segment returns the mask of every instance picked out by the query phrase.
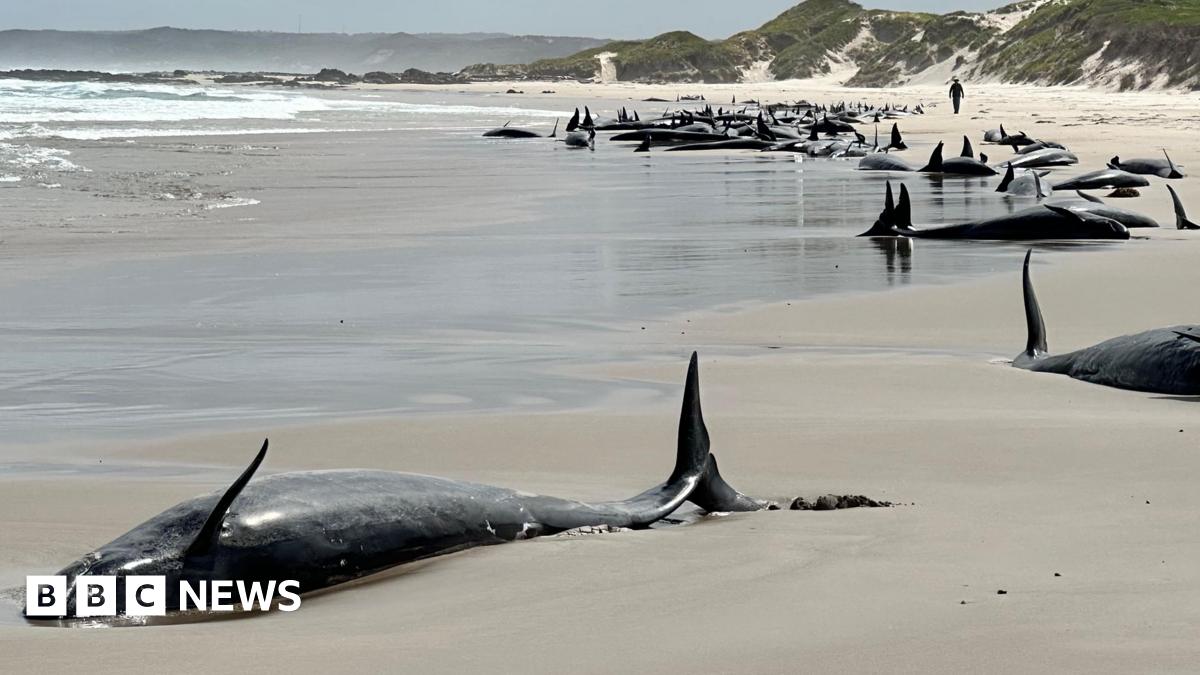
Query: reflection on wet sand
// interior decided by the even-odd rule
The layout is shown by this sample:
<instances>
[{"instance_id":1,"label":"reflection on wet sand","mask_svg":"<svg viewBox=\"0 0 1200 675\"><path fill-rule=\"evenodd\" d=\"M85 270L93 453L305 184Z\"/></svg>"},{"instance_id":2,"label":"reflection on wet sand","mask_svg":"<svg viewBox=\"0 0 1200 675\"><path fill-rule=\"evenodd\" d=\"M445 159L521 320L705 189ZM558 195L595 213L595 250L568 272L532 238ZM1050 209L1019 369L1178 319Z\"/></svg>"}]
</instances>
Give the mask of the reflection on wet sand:
<instances>
[{"instance_id":1,"label":"reflection on wet sand","mask_svg":"<svg viewBox=\"0 0 1200 675\"><path fill-rule=\"evenodd\" d=\"M258 234L286 223L278 238L306 243L299 250L273 245L251 254L227 250L65 270L48 280L13 281L0 296L0 365L0 425L12 440L150 433L155 427L182 433L190 429L360 414L560 409L587 405L600 397L656 395L652 385L583 382L564 373L563 366L651 357L673 348L653 333L687 312L836 293L877 291L903 284L938 283L986 274L1014 247L922 241L922 266L913 267L911 240L876 240L864 247L855 237L877 218L889 176L856 171L856 161L805 160L751 153L699 153L666 161L609 148L593 153L554 152L538 142L481 146L477 134L454 129L406 131L403 118L390 130L268 139L277 152L270 158L186 152L187 169L222 190L255 195L238 227ZM95 170L66 182L50 208L65 217L95 209L96 193L128 183L129 165L159 172L180 170L185 140L75 147L76 156ZM957 223L1003 213L1012 201L986 190L987 180L905 177L919 224ZM148 217L137 198L128 197L129 215L113 217L112 229L144 228ZM23 223L47 218L32 201L16 201L5 215ZM162 203L148 187L144 202L158 208ZM238 142L267 143L250 135Z\"/></svg>"},{"instance_id":2,"label":"reflection on wet sand","mask_svg":"<svg viewBox=\"0 0 1200 675\"><path fill-rule=\"evenodd\" d=\"M915 244L913 239L904 237L890 238L876 238L867 239L884 255L886 262L886 279L889 286L909 284L911 280L912 266L912 255Z\"/></svg>"}]
</instances>

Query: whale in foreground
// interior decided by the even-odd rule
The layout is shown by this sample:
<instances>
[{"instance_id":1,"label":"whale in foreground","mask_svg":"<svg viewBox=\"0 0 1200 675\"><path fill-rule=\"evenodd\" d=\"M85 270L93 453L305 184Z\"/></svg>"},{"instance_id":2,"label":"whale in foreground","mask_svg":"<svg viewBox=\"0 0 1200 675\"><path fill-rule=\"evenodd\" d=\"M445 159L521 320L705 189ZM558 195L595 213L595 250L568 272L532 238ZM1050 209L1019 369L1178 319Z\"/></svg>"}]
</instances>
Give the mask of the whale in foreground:
<instances>
[{"instance_id":1,"label":"whale in foreground","mask_svg":"<svg viewBox=\"0 0 1200 675\"><path fill-rule=\"evenodd\" d=\"M894 200L890 181L887 185L884 209L870 229L858 236L867 237L903 237L938 239L1020 241L1083 239L1129 239L1129 231L1124 225L1112 219L1087 210L1077 211L1062 206L1050 205L1037 206L1002 216L964 223L918 230L912 225L911 203L907 187L901 184L899 201Z\"/></svg>"},{"instance_id":2,"label":"whale in foreground","mask_svg":"<svg viewBox=\"0 0 1200 675\"><path fill-rule=\"evenodd\" d=\"M666 481L628 500L588 503L438 477L376 470L293 471L252 479L268 450L265 442L251 464L227 490L190 499L172 507L79 559L58 573L68 578L68 610L74 614L76 579L80 574L118 576L118 615L124 612L123 576L130 575L164 575L167 579L167 607L179 607L179 581L237 580L251 582L298 580L300 594L327 588L410 562L474 547L531 538L589 526L645 528L676 510L687 500L710 512L762 510L768 504L736 492L720 477L701 413L697 357L693 352L688 369L679 426L675 467Z\"/></svg>"},{"instance_id":3,"label":"whale in foreground","mask_svg":"<svg viewBox=\"0 0 1200 675\"><path fill-rule=\"evenodd\" d=\"M1060 355L1048 355L1046 329L1030 277L1031 251L1026 254L1023 271L1023 289L1028 335L1026 349L1012 361L1016 367L1037 372L1064 374L1079 380L1124 389L1175 395L1200 395L1200 326L1186 325L1155 329L1114 338L1080 350Z\"/></svg>"}]
</instances>

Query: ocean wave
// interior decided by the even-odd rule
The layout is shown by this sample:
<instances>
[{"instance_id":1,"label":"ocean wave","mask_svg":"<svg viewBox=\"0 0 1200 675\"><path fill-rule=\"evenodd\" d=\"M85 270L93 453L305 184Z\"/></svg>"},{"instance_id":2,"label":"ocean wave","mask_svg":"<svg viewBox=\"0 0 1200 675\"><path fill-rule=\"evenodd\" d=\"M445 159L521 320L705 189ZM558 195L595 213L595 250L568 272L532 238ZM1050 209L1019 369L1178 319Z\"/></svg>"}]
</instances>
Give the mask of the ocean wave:
<instances>
[{"instance_id":1,"label":"ocean wave","mask_svg":"<svg viewBox=\"0 0 1200 675\"><path fill-rule=\"evenodd\" d=\"M496 125L498 119L530 119L562 117L560 111L499 105L464 105L445 100L423 103L382 100L351 90L329 93L188 85L81 82L44 82L0 79L0 141L34 138L60 138L78 140L149 137L338 132L355 131L365 126L379 131L380 121L390 129L427 129L433 124L450 130L483 128Z\"/></svg>"},{"instance_id":2,"label":"ocean wave","mask_svg":"<svg viewBox=\"0 0 1200 675\"><path fill-rule=\"evenodd\" d=\"M71 153L67 150L35 146L27 144L14 144L0 142L0 165L14 166L22 169L31 170L70 172L87 172L91 170L67 160Z\"/></svg>"},{"instance_id":3,"label":"ocean wave","mask_svg":"<svg viewBox=\"0 0 1200 675\"><path fill-rule=\"evenodd\" d=\"M205 205L203 210L210 210L246 206L253 206L261 203L261 201L253 198L247 198L227 197L218 202Z\"/></svg>"},{"instance_id":4,"label":"ocean wave","mask_svg":"<svg viewBox=\"0 0 1200 675\"><path fill-rule=\"evenodd\" d=\"M0 140L11 140L19 138L58 138L74 140L101 140L117 138L164 137L179 136L218 136L264 134L297 134L357 131L358 129L344 128L288 127L269 128L197 127L174 128L170 127L151 128L141 127L78 127L49 129L35 124L33 128L0 129Z\"/></svg>"}]
</instances>

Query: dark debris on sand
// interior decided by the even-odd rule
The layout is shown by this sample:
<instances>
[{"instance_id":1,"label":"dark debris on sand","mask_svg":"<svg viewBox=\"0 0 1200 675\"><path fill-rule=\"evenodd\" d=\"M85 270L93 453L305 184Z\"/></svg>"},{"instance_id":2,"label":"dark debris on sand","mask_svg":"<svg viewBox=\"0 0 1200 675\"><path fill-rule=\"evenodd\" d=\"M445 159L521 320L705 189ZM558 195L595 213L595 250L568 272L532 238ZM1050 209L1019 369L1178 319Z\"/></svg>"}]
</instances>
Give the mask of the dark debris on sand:
<instances>
[{"instance_id":1,"label":"dark debris on sand","mask_svg":"<svg viewBox=\"0 0 1200 675\"><path fill-rule=\"evenodd\" d=\"M879 501L860 495L838 495L829 494L818 497L814 502L802 497L797 497L790 505L790 510L800 510L823 511L856 508L871 508L892 507L893 503L885 501Z\"/></svg>"}]
</instances>

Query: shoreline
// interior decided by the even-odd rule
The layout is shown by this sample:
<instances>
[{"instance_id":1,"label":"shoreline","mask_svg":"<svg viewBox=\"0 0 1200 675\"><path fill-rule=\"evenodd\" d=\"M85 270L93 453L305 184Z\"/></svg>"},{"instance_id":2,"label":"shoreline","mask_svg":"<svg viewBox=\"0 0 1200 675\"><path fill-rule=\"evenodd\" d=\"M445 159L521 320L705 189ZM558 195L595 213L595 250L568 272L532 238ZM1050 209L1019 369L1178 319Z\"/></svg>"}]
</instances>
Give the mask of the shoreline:
<instances>
[{"instance_id":1,"label":"shoreline","mask_svg":"<svg viewBox=\"0 0 1200 675\"><path fill-rule=\"evenodd\" d=\"M689 526L481 547L400 571L386 580L307 598L301 611L234 620L125 630L36 630L11 614L0 617L0 640L13 670L74 668L84 656L95 673L128 671L128 653L157 669L203 663L205 669L794 672L1187 671L1200 659L1194 628L1200 618L1196 400L1118 390L1022 370L1005 363L1026 343L1019 270L1024 246L989 247L990 267L945 283L711 307L662 317L659 324L599 325L589 315L550 325L553 339L541 338L562 355L584 330L608 329L607 340L620 345L588 364L553 363L553 370L603 391L605 382L634 383L634 395L554 412L452 413L328 419L316 423L26 446L5 442L12 454L80 473L0 474L0 590L20 585L21 576L50 572L172 504L223 488L267 437L272 441L264 470L376 468L438 475L585 500L617 499L656 484L671 470L680 390L691 349L699 348L703 412L722 474L732 485L754 497L860 494L904 504L829 513L781 511L711 517ZM1200 236L1167 228L1135 240L1088 251L1034 252L1033 276L1055 354L1152 326L1172 325L1192 318ZM254 243L321 243L322 219L345 218L343 233L371 244L415 240L492 217L487 186L471 186L470 198L484 201L454 222L427 222L419 203L404 226L379 228L356 213L393 213L395 200L358 201L399 187L422 190L409 173L336 201L379 169L335 141L361 174L327 170L325 217L297 196L317 190L289 157L251 159L281 197L246 209L224 209L208 227L174 228L169 220L131 242L70 250L78 259L119 266L121 253L166 259L172 248L206 246L216 255L236 255ZM1093 168L1117 151L1148 156L1161 145L1181 164L1200 169L1200 152L1191 139L1199 116L1151 93L1145 109L1128 110L1127 98L1096 112L1098 95L1043 91L1033 101L997 89L968 100L991 111L952 117L941 107L900 124L920 140L974 138L994 121L1017 129L1054 114L1045 134L1073 147L1082 161L1070 174ZM1117 203L1173 223L1159 180L1142 197ZM906 177L934 197L915 218L936 220L945 212L943 185ZM218 190L248 179L202 163L190 168ZM227 211L255 211L265 232L240 234ZM1 245L7 276L55 257L15 256ZM911 263L919 269L948 250L916 241ZM1192 177L1171 184L1200 213L1200 182ZM434 362L493 378L483 357L461 365L453 356ZM688 617L672 640L646 628L664 618ZM396 397L419 385L371 370ZM343 315L340 303L310 321L331 328ZM580 665L579 652L607 648L601 665ZM879 199L854 196L852 205L877 211ZM779 196L767 190L746 199L751 206ZM558 200L579 183L550 184ZM374 317L385 303L371 302L357 316ZM247 316L267 315L247 296ZM269 323L265 343L286 335Z\"/></svg>"}]
</instances>

